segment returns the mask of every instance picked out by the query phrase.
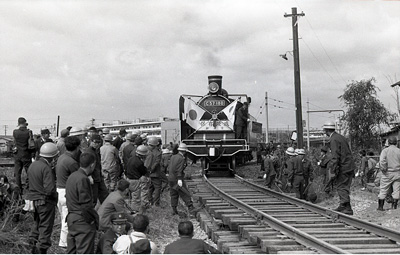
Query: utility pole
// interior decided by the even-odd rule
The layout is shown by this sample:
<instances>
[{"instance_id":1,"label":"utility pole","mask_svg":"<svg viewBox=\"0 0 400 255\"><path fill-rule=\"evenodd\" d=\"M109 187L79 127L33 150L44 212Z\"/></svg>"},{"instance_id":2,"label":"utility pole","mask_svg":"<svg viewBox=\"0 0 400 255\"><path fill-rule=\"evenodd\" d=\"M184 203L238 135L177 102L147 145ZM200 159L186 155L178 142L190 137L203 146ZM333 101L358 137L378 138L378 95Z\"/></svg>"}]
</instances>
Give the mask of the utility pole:
<instances>
[{"instance_id":1,"label":"utility pole","mask_svg":"<svg viewBox=\"0 0 400 255\"><path fill-rule=\"evenodd\" d=\"M266 110L265 108L266 116L266 143L269 143L269 138L268 131L269 127L268 114L268 94L269 93L265 92L265 106Z\"/></svg>"},{"instance_id":2,"label":"utility pole","mask_svg":"<svg viewBox=\"0 0 400 255\"><path fill-rule=\"evenodd\" d=\"M309 116L309 99L307 99L307 149L310 150L310 134L309 130L310 132Z\"/></svg>"},{"instance_id":3,"label":"utility pole","mask_svg":"<svg viewBox=\"0 0 400 255\"><path fill-rule=\"evenodd\" d=\"M93 117L91 120L91 126L94 126L95 120Z\"/></svg>"},{"instance_id":4,"label":"utility pole","mask_svg":"<svg viewBox=\"0 0 400 255\"><path fill-rule=\"evenodd\" d=\"M302 114L301 93L300 70L299 54L298 33L298 27L297 16L306 16L303 12L297 15L297 8L293 6L292 10L292 14L284 14L284 17L292 17L293 42L293 48L294 66L295 94L296 116L296 121L297 143L298 141L297 148L303 148L303 131Z\"/></svg>"},{"instance_id":5,"label":"utility pole","mask_svg":"<svg viewBox=\"0 0 400 255\"><path fill-rule=\"evenodd\" d=\"M7 131L8 125L4 125L5 131L5 137L7 135Z\"/></svg>"},{"instance_id":6,"label":"utility pole","mask_svg":"<svg viewBox=\"0 0 400 255\"><path fill-rule=\"evenodd\" d=\"M58 115L57 120L57 124L56 137L60 136L59 135L59 131L60 119L60 115Z\"/></svg>"}]
</instances>

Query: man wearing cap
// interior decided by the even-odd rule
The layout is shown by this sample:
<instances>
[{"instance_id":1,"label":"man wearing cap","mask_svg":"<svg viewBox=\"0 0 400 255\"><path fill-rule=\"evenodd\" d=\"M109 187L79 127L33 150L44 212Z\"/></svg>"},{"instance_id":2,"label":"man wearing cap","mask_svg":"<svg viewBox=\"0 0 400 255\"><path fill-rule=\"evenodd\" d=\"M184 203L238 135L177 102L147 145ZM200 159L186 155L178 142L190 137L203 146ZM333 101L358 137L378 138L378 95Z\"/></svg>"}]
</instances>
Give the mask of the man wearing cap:
<instances>
[{"instance_id":1,"label":"man wearing cap","mask_svg":"<svg viewBox=\"0 0 400 255\"><path fill-rule=\"evenodd\" d=\"M113 246L113 250L118 254L126 254L130 253L130 249L131 245L142 239L148 239L146 234L149 232L149 220L147 216L142 214L138 214L134 216L132 227L133 225L133 230L127 235L123 235L119 237ZM150 241L151 254L159 254L159 250L157 246L154 242Z\"/></svg>"},{"instance_id":2,"label":"man wearing cap","mask_svg":"<svg viewBox=\"0 0 400 255\"><path fill-rule=\"evenodd\" d=\"M32 162L32 153L34 153L34 150L30 150L28 144L28 140L33 136L32 131L27 128L28 124L25 118L21 117L18 120L18 128L13 130L14 146L15 150L14 151L14 174L16 182L22 193L22 183L21 179L22 169L25 168L26 173ZM28 185L29 181L27 178L26 185Z\"/></svg>"},{"instance_id":3,"label":"man wearing cap","mask_svg":"<svg viewBox=\"0 0 400 255\"><path fill-rule=\"evenodd\" d=\"M99 208L98 211L100 222L100 230L105 230L111 227L111 215L117 212L125 212L127 219L131 222L133 222L133 218L131 215L132 212L125 201L125 199L129 191L129 182L124 179L120 179L117 184L117 190L110 193Z\"/></svg>"},{"instance_id":4,"label":"man wearing cap","mask_svg":"<svg viewBox=\"0 0 400 255\"><path fill-rule=\"evenodd\" d=\"M183 221L178 224L178 231L180 239L177 240L167 245L164 251L164 254L216 254L220 253L220 252L206 243L202 240L198 239L193 239L194 234L193 223L190 221Z\"/></svg>"},{"instance_id":5,"label":"man wearing cap","mask_svg":"<svg viewBox=\"0 0 400 255\"><path fill-rule=\"evenodd\" d=\"M296 167L295 156L297 156L297 155L294 148L292 147L288 147L285 152L286 157L287 156L283 166L283 171L281 175L282 180L285 184L286 181L286 185L285 189L290 192L292 188L292 183L290 179L289 180L289 176L293 171Z\"/></svg>"},{"instance_id":6,"label":"man wearing cap","mask_svg":"<svg viewBox=\"0 0 400 255\"><path fill-rule=\"evenodd\" d=\"M59 155L60 155L64 154L67 150L66 149L65 143L65 139L69 134L69 130L67 129L63 129L61 132L60 138L58 139L57 144L56 144L59 151Z\"/></svg>"},{"instance_id":7,"label":"man wearing cap","mask_svg":"<svg viewBox=\"0 0 400 255\"><path fill-rule=\"evenodd\" d=\"M101 136L97 134L92 134L91 137L89 141L89 146L84 152L92 154L95 157L96 161L95 167L94 171L92 175L93 183L92 187L93 197L93 202L96 206L98 199L101 205L107 197L109 193L107 188L104 182L104 179L102 175L101 159L100 152L100 147L103 140L102 140Z\"/></svg>"},{"instance_id":8,"label":"man wearing cap","mask_svg":"<svg viewBox=\"0 0 400 255\"><path fill-rule=\"evenodd\" d=\"M296 195L296 198L303 199L304 199L304 195L305 183L304 173L302 165L302 156L298 155L301 153L301 149L296 149L295 152L296 155L292 157L288 160L288 169L287 167L288 175L288 185L289 187L293 187L293 189Z\"/></svg>"},{"instance_id":9,"label":"man wearing cap","mask_svg":"<svg viewBox=\"0 0 400 255\"><path fill-rule=\"evenodd\" d=\"M129 189L131 193L131 197L133 205L135 210L139 211L139 213L144 213L147 207L149 207L148 189L149 187L149 174L144 164L146 157L148 153L148 149L145 145L141 145L137 147L134 155L129 159L126 168L125 174L126 178L130 184Z\"/></svg>"},{"instance_id":10,"label":"man wearing cap","mask_svg":"<svg viewBox=\"0 0 400 255\"><path fill-rule=\"evenodd\" d=\"M65 220L68 213L68 209L66 204L66 200L65 196L66 192L65 190L68 177L74 172L78 170L79 166L80 142L79 138L75 136L70 136L65 138L65 146L67 151L62 155L58 158L56 168L57 184L58 200L58 204L57 204L60 215L61 223L61 228L60 235L59 246L65 248L67 247L67 243L68 227Z\"/></svg>"},{"instance_id":11,"label":"man wearing cap","mask_svg":"<svg viewBox=\"0 0 400 255\"><path fill-rule=\"evenodd\" d=\"M115 212L110 215L111 227L107 229L107 231L99 238L96 254L110 254L114 253L113 248L113 246L115 242L118 238L119 237L123 235L126 235L127 223L127 219L125 213L121 212Z\"/></svg>"},{"instance_id":12,"label":"man wearing cap","mask_svg":"<svg viewBox=\"0 0 400 255\"><path fill-rule=\"evenodd\" d=\"M268 155L262 155L263 160L262 161L262 166L263 171L262 172L264 181L264 185L268 187L269 188L271 188L273 183L275 179L276 173L272 157L270 154L266 154ZM262 153L266 153L265 151Z\"/></svg>"},{"instance_id":13,"label":"man wearing cap","mask_svg":"<svg viewBox=\"0 0 400 255\"><path fill-rule=\"evenodd\" d=\"M393 198L392 209L397 209L398 202L400 194L400 150L397 146L397 137L389 137L388 140L389 145L387 148L383 149L380 155L380 159L379 163L381 172L382 172L380 182L380 189L378 197L378 208L377 210L381 211L385 210L383 208L386 196L391 188L393 188L392 196Z\"/></svg>"},{"instance_id":14,"label":"man wearing cap","mask_svg":"<svg viewBox=\"0 0 400 255\"><path fill-rule=\"evenodd\" d=\"M149 189L149 197L150 203L156 206L160 206L160 200L162 184L161 175L161 157L162 155L159 149L159 140L155 137L150 137L148 140L148 146L149 152L146 158L145 162L145 166L150 175L149 174L151 181ZM153 196L154 193L154 198Z\"/></svg>"},{"instance_id":15,"label":"man wearing cap","mask_svg":"<svg viewBox=\"0 0 400 255\"><path fill-rule=\"evenodd\" d=\"M29 237L29 242L31 245L32 253L39 253L46 254L48 249L51 245L51 238L54 222L58 196L55 183L55 176L51 166L55 157L57 156L58 150L55 144L49 142L42 145L40 149L40 158L31 164L28 171L29 179L29 192L26 196L28 200L33 201L34 211L34 224L32 227Z\"/></svg>"},{"instance_id":16,"label":"man wearing cap","mask_svg":"<svg viewBox=\"0 0 400 255\"><path fill-rule=\"evenodd\" d=\"M115 190L116 184L121 175L120 168L120 163L119 152L116 147L111 144L113 139L111 134L109 134L104 137L104 141L105 141L104 145L100 147L101 162L102 170L103 175L105 184L110 193Z\"/></svg>"},{"instance_id":17,"label":"man wearing cap","mask_svg":"<svg viewBox=\"0 0 400 255\"><path fill-rule=\"evenodd\" d=\"M54 140L50 139L50 133L49 129L42 129L41 132L41 138L36 140L35 143L35 149L36 151L35 160L38 160L40 157L40 149L43 144L47 142L49 142L53 143L53 141Z\"/></svg>"},{"instance_id":18,"label":"man wearing cap","mask_svg":"<svg viewBox=\"0 0 400 255\"><path fill-rule=\"evenodd\" d=\"M98 215L94 208L90 181L88 177L93 173L95 167L96 161L95 157L91 154L85 152L80 155L80 168L69 176L66 185L66 203L68 208L67 225L68 223L67 253L94 254L96 231L99 225L99 220Z\"/></svg>"},{"instance_id":19,"label":"man wearing cap","mask_svg":"<svg viewBox=\"0 0 400 255\"><path fill-rule=\"evenodd\" d=\"M123 127L121 130L120 128L119 134L114 140L112 143L115 147L119 150L122 144L125 140L125 135L126 137L127 132Z\"/></svg>"},{"instance_id":20,"label":"man wearing cap","mask_svg":"<svg viewBox=\"0 0 400 255\"><path fill-rule=\"evenodd\" d=\"M348 143L344 137L336 132L335 131L335 122L329 121L324 124L323 128L327 136L329 136L329 141L332 158L331 160L332 164L332 170L330 179L334 179L337 192L339 196L340 204L335 210L336 211L351 215L353 215L353 212L350 201L350 187L354 176L355 166L354 160Z\"/></svg>"},{"instance_id":21,"label":"man wearing cap","mask_svg":"<svg viewBox=\"0 0 400 255\"><path fill-rule=\"evenodd\" d=\"M235 122L236 138L239 139L246 139L247 137L247 123L250 121L248 113L248 102L244 102L242 107L237 110L236 115Z\"/></svg>"},{"instance_id":22,"label":"man wearing cap","mask_svg":"<svg viewBox=\"0 0 400 255\"><path fill-rule=\"evenodd\" d=\"M184 170L187 165L186 159L187 147L185 143L180 143L178 149L178 154L172 155L168 169L169 174L168 178L170 187L170 194L171 200L172 214L174 215L178 214L177 208L179 199L179 196L183 200L192 215L196 213L196 209L194 208L190 192L188 191L184 177L185 175Z\"/></svg>"}]
</instances>

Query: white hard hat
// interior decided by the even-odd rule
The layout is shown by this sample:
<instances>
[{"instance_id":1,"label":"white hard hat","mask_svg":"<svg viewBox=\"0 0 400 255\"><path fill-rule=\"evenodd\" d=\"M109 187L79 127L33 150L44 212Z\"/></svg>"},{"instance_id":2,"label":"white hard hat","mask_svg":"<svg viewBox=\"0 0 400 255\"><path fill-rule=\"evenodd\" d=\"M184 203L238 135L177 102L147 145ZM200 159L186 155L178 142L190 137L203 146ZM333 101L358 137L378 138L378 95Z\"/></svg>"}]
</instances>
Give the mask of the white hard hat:
<instances>
[{"instance_id":1,"label":"white hard hat","mask_svg":"<svg viewBox=\"0 0 400 255\"><path fill-rule=\"evenodd\" d=\"M334 130L336 129L336 125L334 121L328 121L324 123L323 128L324 129L330 129Z\"/></svg>"},{"instance_id":2,"label":"white hard hat","mask_svg":"<svg viewBox=\"0 0 400 255\"><path fill-rule=\"evenodd\" d=\"M59 152L57 146L53 143L51 142L47 142L43 144L40 149L40 154L38 154L42 157L46 157L48 158L55 157Z\"/></svg>"},{"instance_id":3,"label":"white hard hat","mask_svg":"<svg viewBox=\"0 0 400 255\"><path fill-rule=\"evenodd\" d=\"M305 150L303 149L298 149L297 154L301 155L305 155Z\"/></svg>"},{"instance_id":4,"label":"white hard hat","mask_svg":"<svg viewBox=\"0 0 400 255\"><path fill-rule=\"evenodd\" d=\"M70 131L70 136L74 136L83 135L84 133L83 129L78 127L72 127Z\"/></svg>"},{"instance_id":5,"label":"white hard hat","mask_svg":"<svg viewBox=\"0 0 400 255\"><path fill-rule=\"evenodd\" d=\"M187 145L184 143L180 143L178 149L178 151L187 151Z\"/></svg>"},{"instance_id":6,"label":"white hard hat","mask_svg":"<svg viewBox=\"0 0 400 255\"><path fill-rule=\"evenodd\" d=\"M287 154L293 156L297 155L295 152L294 148L293 147L289 147L285 152Z\"/></svg>"}]
</instances>

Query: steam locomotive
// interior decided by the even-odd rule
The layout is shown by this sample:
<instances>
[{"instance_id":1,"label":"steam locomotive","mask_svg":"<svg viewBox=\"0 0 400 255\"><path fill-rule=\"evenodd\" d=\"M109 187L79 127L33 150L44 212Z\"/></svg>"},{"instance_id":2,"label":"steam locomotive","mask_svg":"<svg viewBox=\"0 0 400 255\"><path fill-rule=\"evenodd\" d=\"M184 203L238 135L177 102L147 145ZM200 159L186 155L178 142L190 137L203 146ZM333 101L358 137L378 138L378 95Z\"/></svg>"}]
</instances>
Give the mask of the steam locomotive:
<instances>
[{"instance_id":1,"label":"steam locomotive","mask_svg":"<svg viewBox=\"0 0 400 255\"><path fill-rule=\"evenodd\" d=\"M247 133L246 138L238 138L235 134L235 119L237 110L246 102L251 104L251 98L244 94L229 94L226 90L222 88L222 76L215 75L208 77L208 88L209 92L205 95L181 95L179 101L181 141L187 145L188 149L188 157L194 161L200 160L204 175L211 171L230 171L235 174L236 165L244 163L253 158L252 152L255 151L258 143L262 142L262 124L255 121L255 118L249 114L250 120L247 125Z\"/></svg>"}]
</instances>

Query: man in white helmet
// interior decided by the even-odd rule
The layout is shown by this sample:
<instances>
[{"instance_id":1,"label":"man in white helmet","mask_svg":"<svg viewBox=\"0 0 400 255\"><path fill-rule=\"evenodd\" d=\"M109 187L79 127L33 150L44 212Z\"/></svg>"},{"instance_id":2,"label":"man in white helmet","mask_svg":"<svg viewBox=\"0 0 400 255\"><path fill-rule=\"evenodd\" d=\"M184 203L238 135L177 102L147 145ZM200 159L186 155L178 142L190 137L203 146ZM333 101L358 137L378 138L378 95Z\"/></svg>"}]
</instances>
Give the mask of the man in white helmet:
<instances>
[{"instance_id":1,"label":"man in white helmet","mask_svg":"<svg viewBox=\"0 0 400 255\"><path fill-rule=\"evenodd\" d=\"M350 201L350 187L354 176L355 166L354 160L348 143L344 137L336 132L335 131L335 124L333 121L329 121L324 124L323 128L327 136L329 136L329 141L331 152L331 162L332 166L330 175L330 179L327 183L334 181L337 192L339 196L340 203L339 207L334 210L340 212L347 214L353 215L353 212Z\"/></svg>"},{"instance_id":2,"label":"man in white helmet","mask_svg":"<svg viewBox=\"0 0 400 255\"><path fill-rule=\"evenodd\" d=\"M139 213L144 213L149 206L148 190L150 181L149 174L144 164L148 151L147 147L145 145L141 145L137 147L134 156L130 157L126 166L125 174L126 178L130 184L129 189L131 193L132 201L133 206L135 210L139 211Z\"/></svg>"},{"instance_id":3,"label":"man in white helmet","mask_svg":"<svg viewBox=\"0 0 400 255\"><path fill-rule=\"evenodd\" d=\"M40 149L40 158L31 164L28 171L29 181L29 193L26 195L28 200L33 201L34 209L34 224L32 227L29 237L29 242L31 246L33 255L34 253L46 254L48 249L51 245L51 238L55 217L55 213L57 205L58 195L56 190L55 175L51 166L55 158L58 154L57 146L51 142L47 142L42 145Z\"/></svg>"}]
</instances>

